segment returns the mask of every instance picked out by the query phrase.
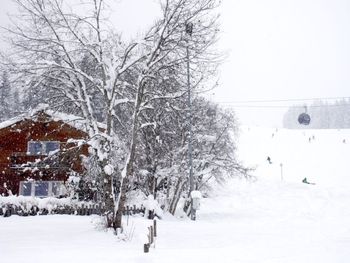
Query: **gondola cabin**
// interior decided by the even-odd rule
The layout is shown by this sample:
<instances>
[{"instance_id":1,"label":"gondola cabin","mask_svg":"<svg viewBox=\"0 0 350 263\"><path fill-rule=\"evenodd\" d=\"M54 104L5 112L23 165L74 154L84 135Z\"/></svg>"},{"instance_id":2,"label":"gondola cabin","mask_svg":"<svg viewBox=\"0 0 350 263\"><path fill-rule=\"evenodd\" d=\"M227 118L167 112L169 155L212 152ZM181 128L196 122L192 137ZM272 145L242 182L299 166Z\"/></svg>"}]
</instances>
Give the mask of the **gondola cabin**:
<instances>
[{"instance_id":1,"label":"gondola cabin","mask_svg":"<svg viewBox=\"0 0 350 263\"><path fill-rule=\"evenodd\" d=\"M302 113L298 116L298 120L299 124L304 125L309 125L311 120L310 115L306 113Z\"/></svg>"},{"instance_id":2,"label":"gondola cabin","mask_svg":"<svg viewBox=\"0 0 350 263\"><path fill-rule=\"evenodd\" d=\"M88 137L82 122L78 117L46 110L40 110L11 119L0 124L0 195L18 195L43 197L64 195L65 183L71 174L78 174L83 172L82 158L87 155L87 146L78 142Z\"/></svg>"}]
</instances>

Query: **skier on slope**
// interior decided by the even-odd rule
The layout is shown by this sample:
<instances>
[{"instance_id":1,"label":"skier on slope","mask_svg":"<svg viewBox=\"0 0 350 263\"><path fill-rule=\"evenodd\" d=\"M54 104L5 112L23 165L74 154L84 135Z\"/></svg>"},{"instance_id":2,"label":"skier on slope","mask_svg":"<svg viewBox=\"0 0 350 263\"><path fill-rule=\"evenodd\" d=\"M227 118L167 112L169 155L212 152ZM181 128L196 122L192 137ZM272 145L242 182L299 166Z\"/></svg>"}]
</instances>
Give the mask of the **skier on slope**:
<instances>
[{"instance_id":1,"label":"skier on slope","mask_svg":"<svg viewBox=\"0 0 350 263\"><path fill-rule=\"evenodd\" d=\"M269 163L269 164L273 164L272 163L271 159L268 155L267 160Z\"/></svg>"},{"instance_id":2,"label":"skier on slope","mask_svg":"<svg viewBox=\"0 0 350 263\"><path fill-rule=\"evenodd\" d=\"M301 181L304 183L309 184L313 184L314 186L315 183L308 182L306 177Z\"/></svg>"}]
</instances>

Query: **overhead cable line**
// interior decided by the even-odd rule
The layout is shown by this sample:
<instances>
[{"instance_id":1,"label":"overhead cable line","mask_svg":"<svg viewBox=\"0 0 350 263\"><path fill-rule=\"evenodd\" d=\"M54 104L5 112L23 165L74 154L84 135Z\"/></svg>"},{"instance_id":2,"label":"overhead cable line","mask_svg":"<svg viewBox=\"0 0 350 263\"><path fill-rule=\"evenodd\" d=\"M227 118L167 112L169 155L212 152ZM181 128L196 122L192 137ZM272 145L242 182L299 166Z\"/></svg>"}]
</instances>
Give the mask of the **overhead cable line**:
<instances>
[{"instance_id":1,"label":"overhead cable line","mask_svg":"<svg viewBox=\"0 0 350 263\"><path fill-rule=\"evenodd\" d=\"M218 101L218 103L223 104L232 104L251 103L272 103L277 102L275 103L282 102L296 102L315 101L320 101L335 100L339 100L350 99L350 97L324 97L322 98L314 98L296 99L278 99L260 100L254 100L236 101Z\"/></svg>"},{"instance_id":2,"label":"overhead cable line","mask_svg":"<svg viewBox=\"0 0 350 263\"><path fill-rule=\"evenodd\" d=\"M303 108L306 106L304 105L288 105L290 106L284 105L277 106L275 105L237 105L229 104L231 105L226 105L226 106L234 108ZM307 106L308 108L327 107L335 107L350 106L350 104L334 104L328 105L324 104L326 105L311 105Z\"/></svg>"}]
</instances>

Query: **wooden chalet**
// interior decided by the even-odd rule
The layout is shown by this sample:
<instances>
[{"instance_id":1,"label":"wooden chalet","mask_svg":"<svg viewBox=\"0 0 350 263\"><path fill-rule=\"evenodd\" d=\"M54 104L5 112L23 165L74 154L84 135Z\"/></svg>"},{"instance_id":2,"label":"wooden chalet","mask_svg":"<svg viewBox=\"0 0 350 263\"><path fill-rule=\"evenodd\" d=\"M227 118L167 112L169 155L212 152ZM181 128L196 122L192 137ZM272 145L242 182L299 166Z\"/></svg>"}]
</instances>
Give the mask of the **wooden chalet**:
<instances>
[{"instance_id":1,"label":"wooden chalet","mask_svg":"<svg viewBox=\"0 0 350 263\"><path fill-rule=\"evenodd\" d=\"M81 118L74 116L46 110L38 110L33 112L11 119L0 124L0 195L16 195L46 197L51 196L60 196L65 194L65 189L64 185L70 174L83 173L82 157L87 154L87 146L82 146L77 142L86 138L87 134L84 130L85 125Z\"/></svg>"}]
</instances>

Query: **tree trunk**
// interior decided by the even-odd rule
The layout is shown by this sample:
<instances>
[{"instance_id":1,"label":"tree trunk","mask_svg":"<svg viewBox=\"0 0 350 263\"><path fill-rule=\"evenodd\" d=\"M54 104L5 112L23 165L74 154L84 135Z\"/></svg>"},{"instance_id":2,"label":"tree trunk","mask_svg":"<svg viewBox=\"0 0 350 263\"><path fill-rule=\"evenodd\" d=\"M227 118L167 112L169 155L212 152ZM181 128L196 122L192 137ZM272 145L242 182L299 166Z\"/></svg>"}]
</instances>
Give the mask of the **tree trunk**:
<instances>
[{"instance_id":1,"label":"tree trunk","mask_svg":"<svg viewBox=\"0 0 350 263\"><path fill-rule=\"evenodd\" d=\"M130 151L125 168L124 175L122 172L122 179L121 183L120 196L118 205L118 209L116 213L115 224L114 228L122 228L122 215L126 200L126 196L128 188L128 184L129 182L128 178L133 175L133 165L135 160L136 146L137 142L138 122L138 116L141 104L143 93L144 83L140 82L137 90L135 106L132 123Z\"/></svg>"},{"instance_id":2,"label":"tree trunk","mask_svg":"<svg viewBox=\"0 0 350 263\"><path fill-rule=\"evenodd\" d=\"M106 220L107 220L107 226L108 228L113 226L115 219L115 207L113 197L113 189L111 175L109 175L104 172L104 168L107 163L106 159L100 162L101 170L103 181L103 194L102 199L104 204Z\"/></svg>"},{"instance_id":3,"label":"tree trunk","mask_svg":"<svg viewBox=\"0 0 350 263\"><path fill-rule=\"evenodd\" d=\"M169 208L169 212L173 215L175 214L178 202L179 202L181 195L181 191L183 187L183 182L182 178L179 178L177 182L173 197L172 198L171 203Z\"/></svg>"},{"instance_id":4,"label":"tree trunk","mask_svg":"<svg viewBox=\"0 0 350 263\"><path fill-rule=\"evenodd\" d=\"M123 210L125 206L127 189L128 187L128 181L129 181L127 177L124 177L122 180L120 192L120 197L114 223L114 228L122 228L122 220Z\"/></svg>"}]
</instances>

